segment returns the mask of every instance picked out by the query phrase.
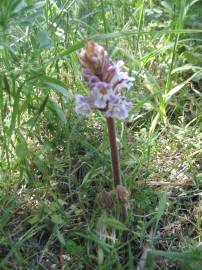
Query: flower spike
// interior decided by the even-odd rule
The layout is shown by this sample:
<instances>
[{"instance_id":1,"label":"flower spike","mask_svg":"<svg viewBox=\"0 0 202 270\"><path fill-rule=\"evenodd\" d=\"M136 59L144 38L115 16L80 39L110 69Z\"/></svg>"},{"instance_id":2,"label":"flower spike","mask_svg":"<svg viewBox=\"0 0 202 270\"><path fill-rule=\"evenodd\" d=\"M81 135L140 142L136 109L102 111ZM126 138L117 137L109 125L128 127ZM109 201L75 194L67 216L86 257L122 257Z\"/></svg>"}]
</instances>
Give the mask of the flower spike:
<instances>
[{"instance_id":1,"label":"flower spike","mask_svg":"<svg viewBox=\"0 0 202 270\"><path fill-rule=\"evenodd\" d=\"M107 51L101 46L97 44L92 42L88 42L83 50L82 48L79 56L82 68L83 77L90 90L90 97L84 97L78 94L76 101L76 112L82 115L88 116L92 113L93 109L97 109L101 110L105 113L107 117L117 118L122 120L126 118L131 107L132 106L131 102L127 102L120 94L122 89L129 89L132 85L133 78L129 77L127 72L123 72L122 69L124 64L123 61L118 61L117 63L113 63L109 57Z\"/></svg>"}]
</instances>

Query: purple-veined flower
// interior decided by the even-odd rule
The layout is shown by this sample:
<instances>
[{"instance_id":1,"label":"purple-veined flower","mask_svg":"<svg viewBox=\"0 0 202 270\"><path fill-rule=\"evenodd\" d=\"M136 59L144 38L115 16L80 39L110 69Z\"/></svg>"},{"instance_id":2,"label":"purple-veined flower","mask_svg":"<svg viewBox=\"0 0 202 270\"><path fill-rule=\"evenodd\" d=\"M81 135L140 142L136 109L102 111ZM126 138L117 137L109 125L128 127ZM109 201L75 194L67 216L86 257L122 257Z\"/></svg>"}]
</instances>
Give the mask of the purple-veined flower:
<instances>
[{"instance_id":1,"label":"purple-veined flower","mask_svg":"<svg viewBox=\"0 0 202 270\"><path fill-rule=\"evenodd\" d=\"M106 108L108 103L110 103L111 98L115 95L112 89L112 85L108 83L102 82L100 81L95 84L92 90L92 95L94 96L95 100L95 106L100 109L104 109Z\"/></svg>"},{"instance_id":2,"label":"purple-veined flower","mask_svg":"<svg viewBox=\"0 0 202 270\"><path fill-rule=\"evenodd\" d=\"M129 89L132 85L133 78L129 77L127 72L123 71L124 64L122 60L114 64L103 47L97 44L92 42L88 42L85 48L81 50L80 57L82 68L83 77L88 86L90 90L90 96L86 97L78 95L76 99L76 106L75 111L80 114L87 116L91 114L94 109L99 109L106 113L107 117L117 118L122 120L128 117L128 113L132 106L131 102L127 102L121 95L121 90L125 89Z\"/></svg>"},{"instance_id":3,"label":"purple-veined flower","mask_svg":"<svg viewBox=\"0 0 202 270\"><path fill-rule=\"evenodd\" d=\"M109 101L107 112L106 110L106 116L108 117L117 118L123 120L128 117L128 113L131 108L132 104L133 103L123 100L125 99L120 98L120 96L116 96L116 98L112 99L110 103Z\"/></svg>"},{"instance_id":4,"label":"purple-veined flower","mask_svg":"<svg viewBox=\"0 0 202 270\"><path fill-rule=\"evenodd\" d=\"M82 95L77 95L76 98L76 104L75 111L79 114L83 115L84 116L88 116L93 112L91 111L95 108L94 105L94 101L93 97L89 96L91 97L80 96Z\"/></svg>"}]
</instances>

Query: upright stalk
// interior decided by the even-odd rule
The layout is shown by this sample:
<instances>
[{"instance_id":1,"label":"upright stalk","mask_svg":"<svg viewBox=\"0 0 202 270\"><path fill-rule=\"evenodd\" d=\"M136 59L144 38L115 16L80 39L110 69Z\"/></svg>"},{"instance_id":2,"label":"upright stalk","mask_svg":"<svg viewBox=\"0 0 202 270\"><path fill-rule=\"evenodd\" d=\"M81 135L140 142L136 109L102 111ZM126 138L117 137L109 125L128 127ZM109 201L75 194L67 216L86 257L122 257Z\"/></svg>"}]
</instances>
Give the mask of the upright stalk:
<instances>
[{"instance_id":1,"label":"upright stalk","mask_svg":"<svg viewBox=\"0 0 202 270\"><path fill-rule=\"evenodd\" d=\"M121 174L119 156L118 149L116 139L116 132L114 119L110 117L107 117L107 123L109 140L111 152L112 165L112 169L114 181L115 189L117 186L118 185L122 185L121 178Z\"/></svg>"},{"instance_id":2,"label":"upright stalk","mask_svg":"<svg viewBox=\"0 0 202 270\"><path fill-rule=\"evenodd\" d=\"M115 188L116 188L118 193L120 204L121 202L121 215L122 221L125 221L127 217L127 204L122 198L124 194L120 194L122 186L121 176L121 172L120 165L118 149L116 139L116 131L114 119L110 117L106 117L107 121L108 132L110 148L111 152L112 168L113 175ZM123 192L125 192L124 188L123 187Z\"/></svg>"}]
</instances>

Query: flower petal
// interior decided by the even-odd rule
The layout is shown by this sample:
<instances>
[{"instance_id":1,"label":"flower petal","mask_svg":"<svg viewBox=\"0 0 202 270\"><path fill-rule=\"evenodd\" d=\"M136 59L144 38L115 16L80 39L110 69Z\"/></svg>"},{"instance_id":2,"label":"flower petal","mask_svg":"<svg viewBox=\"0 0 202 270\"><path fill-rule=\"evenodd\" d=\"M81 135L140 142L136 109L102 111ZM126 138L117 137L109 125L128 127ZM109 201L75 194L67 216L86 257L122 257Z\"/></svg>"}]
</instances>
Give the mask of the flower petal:
<instances>
[{"instance_id":1,"label":"flower petal","mask_svg":"<svg viewBox=\"0 0 202 270\"><path fill-rule=\"evenodd\" d=\"M87 97L79 95L77 95L76 98L76 104L75 109L76 113L80 114L84 116L89 116L92 112L93 107L94 103L92 97Z\"/></svg>"}]
</instances>

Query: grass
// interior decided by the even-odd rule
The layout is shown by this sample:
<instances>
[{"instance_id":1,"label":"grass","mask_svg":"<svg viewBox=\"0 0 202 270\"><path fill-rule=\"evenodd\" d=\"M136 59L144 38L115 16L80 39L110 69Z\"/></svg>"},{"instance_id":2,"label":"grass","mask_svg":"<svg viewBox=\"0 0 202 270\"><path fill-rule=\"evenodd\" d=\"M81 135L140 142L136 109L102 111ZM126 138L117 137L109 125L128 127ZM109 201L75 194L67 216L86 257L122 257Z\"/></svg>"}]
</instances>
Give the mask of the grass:
<instances>
[{"instance_id":1,"label":"grass","mask_svg":"<svg viewBox=\"0 0 202 270\"><path fill-rule=\"evenodd\" d=\"M98 2L91 0L54 1L14 0L1 0L0 5L0 182L0 269L89 269L107 270L111 269L138 269L143 253L148 250L145 269L201 269L202 252L201 247L201 164L202 160L201 141L202 132L201 67L202 52L201 11L200 1L149 1L145 0L131 1L103 0ZM77 53L90 38L107 47L114 60L124 59L129 72L135 79L134 87L125 94L134 104L128 120L123 123L117 121L118 141L120 150L122 177L130 192L130 206L128 219L123 225L111 209L105 209L100 202L100 195L103 189L107 191L113 189L110 155L105 119L99 112L88 118L79 118L74 111L74 94L84 94L88 91L82 80ZM128 234L128 242L123 239L126 230Z\"/></svg>"}]
</instances>

